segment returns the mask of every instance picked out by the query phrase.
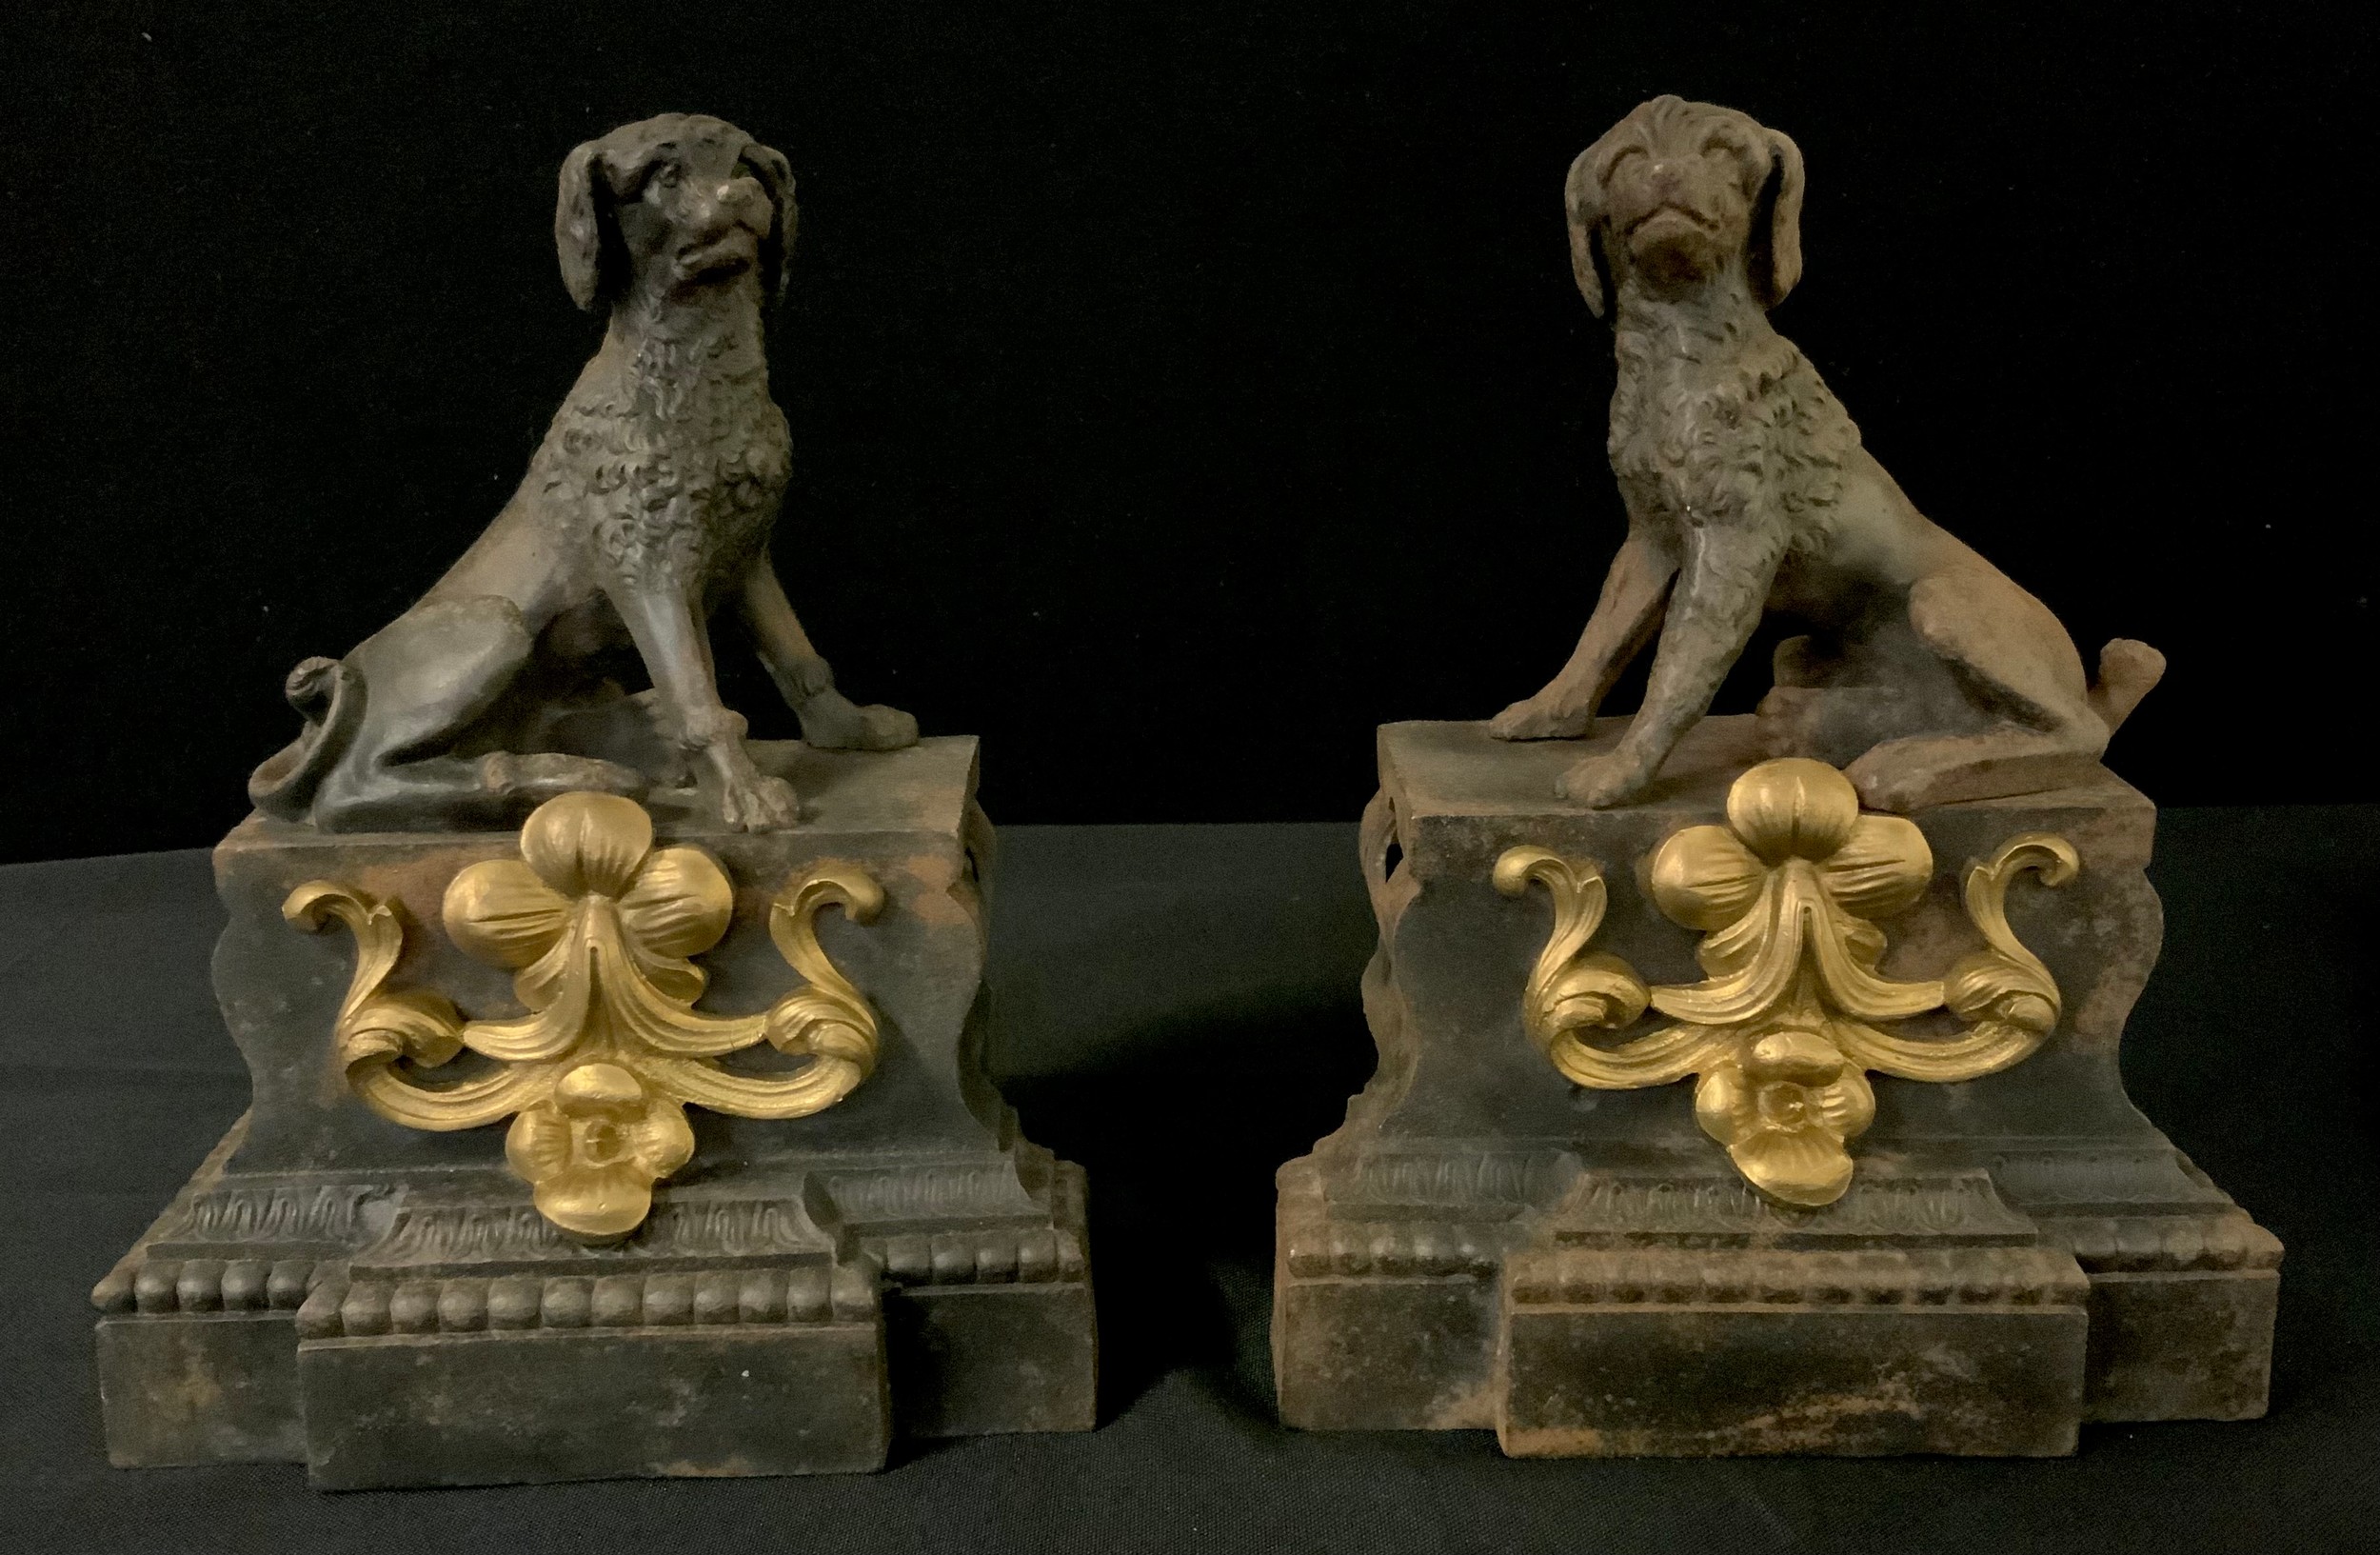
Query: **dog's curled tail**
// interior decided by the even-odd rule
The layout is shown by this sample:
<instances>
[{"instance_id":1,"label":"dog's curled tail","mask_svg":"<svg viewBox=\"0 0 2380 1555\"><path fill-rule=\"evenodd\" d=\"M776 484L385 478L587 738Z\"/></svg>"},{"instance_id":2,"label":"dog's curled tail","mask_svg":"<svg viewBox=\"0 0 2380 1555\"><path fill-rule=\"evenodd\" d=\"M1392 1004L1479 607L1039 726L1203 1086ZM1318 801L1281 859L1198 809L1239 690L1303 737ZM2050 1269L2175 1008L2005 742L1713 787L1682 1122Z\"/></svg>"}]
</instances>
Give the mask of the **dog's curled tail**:
<instances>
[{"instance_id":1,"label":"dog's curled tail","mask_svg":"<svg viewBox=\"0 0 2380 1555\"><path fill-rule=\"evenodd\" d=\"M2090 704L2112 734L2162 677L2168 662L2163 654L2144 642L2118 638L2107 643L2100 653L2097 677L2088 692Z\"/></svg>"},{"instance_id":2,"label":"dog's curled tail","mask_svg":"<svg viewBox=\"0 0 2380 1555\"><path fill-rule=\"evenodd\" d=\"M305 660L289 672L284 685L285 697L306 723L297 740L255 769L248 783L249 801L263 813L288 822L307 820L315 793L326 774L345 753L362 718L366 699L360 675L342 661L315 657Z\"/></svg>"}]
</instances>

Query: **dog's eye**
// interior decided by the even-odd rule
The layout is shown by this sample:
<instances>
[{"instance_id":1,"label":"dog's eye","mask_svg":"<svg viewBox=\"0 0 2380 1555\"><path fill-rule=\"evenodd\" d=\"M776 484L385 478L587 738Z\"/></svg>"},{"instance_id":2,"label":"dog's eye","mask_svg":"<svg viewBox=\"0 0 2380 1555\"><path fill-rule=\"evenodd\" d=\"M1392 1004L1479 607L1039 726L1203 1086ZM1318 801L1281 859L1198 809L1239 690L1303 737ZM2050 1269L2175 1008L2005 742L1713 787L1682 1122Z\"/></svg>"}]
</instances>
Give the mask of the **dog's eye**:
<instances>
[{"instance_id":1,"label":"dog's eye","mask_svg":"<svg viewBox=\"0 0 2380 1555\"><path fill-rule=\"evenodd\" d=\"M664 164L652 174L649 182L654 186L663 189L675 189L683 179L682 169L676 164Z\"/></svg>"}]
</instances>

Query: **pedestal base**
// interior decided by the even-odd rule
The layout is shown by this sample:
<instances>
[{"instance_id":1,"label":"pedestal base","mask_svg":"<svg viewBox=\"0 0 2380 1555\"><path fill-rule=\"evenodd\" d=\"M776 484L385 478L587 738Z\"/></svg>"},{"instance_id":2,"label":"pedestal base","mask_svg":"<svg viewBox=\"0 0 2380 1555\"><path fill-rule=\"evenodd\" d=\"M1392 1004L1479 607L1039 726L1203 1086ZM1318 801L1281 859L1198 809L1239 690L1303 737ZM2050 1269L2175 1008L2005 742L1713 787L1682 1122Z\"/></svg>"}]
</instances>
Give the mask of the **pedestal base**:
<instances>
[{"instance_id":1,"label":"pedestal base","mask_svg":"<svg viewBox=\"0 0 2380 1555\"><path fill-rule=\"evenodd\" d=\"M2086 1336L2085 1282L2070 1260L2028 1247L1907 1255L1805 1252L1536 1252L1516 1254L1506 1266L1496 1390L1498 1441L1514 1456L1716 1455L1748 1453L2057 1455L2074 1448Z\"/></svg>"},{"instance_id":2,"label":"pedestal base","mask_svg":"<svg viewBox=\"0 0 2380 1555\"><path fill-rule=\"evenodd\" d=\"M323 1489L413 1485L456 1485L625 1476L738 1476L865 1470L883 1465L890 1434L882 1326L871 1311L868 1320L801 1326L411 1335L307 1343L298 1357L305 1413L327 1423L307 1442L308 1477Z\"/></svg>"},{"instance_id":3,"label":"pedestal base","mask_svg":"<svg viewBox=\"0 0 2380 1555\"><path fill-rule=\"evenodd\" d=\"M1080 1170L1025 1142L979 1067L983 1029L982 870L991 835L972 803L974 742L940 739L896 754L831 756L781 747L764 754L792 776L812 810L795 832L736 837L662 815L664 840L711 851L737 887L731 927L709 955L705 1008L764 1010L800 981L771 944L767 912L781 885L815 859L858 867L884 887L886 906L870 924L821 924L826 954L882 1019L876 1072L825 1111L777 1121L694 1112L695 1157L656 1187L650 1213L625 1240L591 1246L545 1218L506 1162L502 1126L424 1133L369 1111L350 1088L331 1045L354 946L283 923L280 904L302 881L345 880L391 903L410 926L436 925L446 884L471 863L512 854L511 834L327 835L251 819L217 850L218 880L231 921L216 955L217 992L256 1079L256 1104L99 1288L98 1362L110 1460L123 1466L301 1460L324 1488L479 1484L622 1476L810 1473L880 1467L892 1436L1089 1428L1095 1422L1096 1345ZM467 962L431 931L411 927L395 981L443 991L468 1016L510 1012L510 979Z\"/></svg>"},{"instance_id":4,"label":"pedestal base","mask_svg":"<svg viewBox=\"0 0 2380 1555\"><path fill-rule=\"evenodd\" d=\"M2053 794L1945 807L1915 817L1942 867L1985 857L2010 835L2047 830L2076 844L2084 872L2072 886L2011 900L2010 918L2055 976L2068 1012L2037 1053L2003 1072L1947 1086L1875 1077L1875 1123L1851 1144L1857 1173L1842 1199L1813 1210L1764 1200L1696 1125L1687 1085L1597 1091L1570 1085L1522 1033L1519 994L1546 933L1544 907L1496 892L1489 872L1505 848L1533 844L1600 863L1611 904L1597 941L1659 982L1692 982L1694 940L1656 913L1636 864L1681 827L1718 820L1727 782L1759 758L1748 720L1717 719L1697 728L1644 805L1597 813L1551 797L1577 745L1503 746L1469 725L1391 725L1380 732L1383 794L1366 819L1364 860L1382 939L1363 989L1381 1067L1340 1129L1280 1172L1273 1347L1283 1419L1302 1428L1493 1428L1514 1455L2069 1453L2082 1421L2251 1417L2265 1408L2280 1246L2190 1165L2123 1097L2114 1055L2124 1018L2154 961L2158 918L2144 874L2154 810L2115 779ZM1894 924L1887 975L1930 976L1966 947L1954 887L1936 890Z\"/></svg>"}]
</instances>

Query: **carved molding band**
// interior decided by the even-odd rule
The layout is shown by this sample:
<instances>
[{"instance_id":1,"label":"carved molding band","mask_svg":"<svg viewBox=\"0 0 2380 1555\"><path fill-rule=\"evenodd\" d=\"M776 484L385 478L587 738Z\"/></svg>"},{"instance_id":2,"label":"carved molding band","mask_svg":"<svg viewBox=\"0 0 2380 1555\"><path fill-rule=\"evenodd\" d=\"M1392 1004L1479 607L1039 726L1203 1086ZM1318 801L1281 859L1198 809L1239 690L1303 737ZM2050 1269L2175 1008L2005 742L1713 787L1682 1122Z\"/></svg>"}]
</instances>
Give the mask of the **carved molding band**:
<instances>
[{"instance_id":1,"label":"carved molding band","mask_svg":"<svg viewBox=\"0 0 2380 1555\"><path fill-rule=\"evenodd\" d=\"M1496 1278L1516 1238L1511 1223L1474 1224L1432 1221L1336 1221L1320 1214L1286 1222L1282 1256L1290 1274L1302 1278L1401 1278L1463 1276L1478 1279Z\"/></svg>"},{"instance_id":2,"label":"carved molding band","mask_svg":"<svg viewBox=\"0 0 2380 1555\"><path fill-rule=\"evenodd\" d=\"M173 1259L147 1258L118 1266L93 1289L92 1304L103 1312L149 1314L295 1310L336 1262L306 1258L206 1258Z\"/></svg>"},{"instance_id":3,"label":"carved molding band","mask_svg":"<svg viewBox=\"0 0 2380 1555\"><path fill-rule=\"evenodd\" d=\"M1861 813L1851 781L1824 763L1793 757L1759 764L1735 780L1726 798L1727 826L1693 826L1669 838L1650 856L1650 889L1664 917L1705 935L1696 955L1707 976L1697 984L1650 987L1618 957L1586 950L1605 914L1606 887L1597 867L1533 847L1508 848L1493 869L1497 888L1517 897L1535 880L1554 898L1555 927L1522 994L1523 1028L1572 1082L1595 1088L1639 1088L1696 1076L1696 1117L1757 1189L1783 1204L1815 1207L1835 1202L1849 1186L1854 1167L1844 1143L1868 1127L1875 1107L1866 1070L1931 1083L1969 1080L2013 1066L2035 1050L2060 1016L2060 993L2044 965L2016 940L2006 920L2005 896L2014 877L2031 870L2048 887L2071 881L2080 863L2066 840L2035 832L2013 838L1965 880L1965 908L1986 944L1936 981L1894 982L1876 970L1888 942L1874 921L1913 906L1933 879L1933 856L1919 828L1901 816ZM1949 1040L1908 1037L1877 1026L1946 1007L1972 1030ZM1616 1047L1596 1047L1589 1036L1622 1031L1651 1008L1673 1023Z\"/></svg>"},{"instance_id":4,"label":"carved molding band","mask_svg":"<svg viewBox=\"0 0 2380 1555\"><path fill-rule=\"evenodd\" d=\"M1523 1250L1506 1263L1506 1286L1515 1306L1741 1306L1787 1309L1810 1306L2084 1306L2090 1283L2062 1252L2041 1247L1928 1248L1824 1252L1758 1250L1723 1252L1669 1248Z\"/></svg>"},{"instance_id":5,"label":"carved molding band","mask_svg":"<svg viewBox=\"0 0 2380 1555\"><path fill-rule=\"evenodd\" d=\"M872 1321L878 1314L878 1271L871 1262L833 1265L815 1263L781 1267L545 1277L520 1275L404 1280L330 1278L318 1284L296 1313L297 1329L305 1339L538 1328L640 1327L746 1324L797 1325Z\"/></svg>"},{"instance_id":6,"label":"carved molding band","mask_svg":"<svg viewBox=\"0 0 2380 1555\"><path fill-rule=\"evenodd\" d=\"M863 1239L861 1251L880 1262L887 1277L898 1285L1028 1285L1083 1281L1088 1266L1080 1236L1075 1229L1060 1226L918 1233Z\"/></svg>"},{"instance_id":7,"label":"carved molding band","mask_svg":"<svg viewBox=\"0 0 2380 1555\"><path fill-rule=\"evenodd\" d=\"M307 882L288 897L284 916L313 930L341 922L357 940L357 964L336 1025L337 1050L352 1089L378 1113L412 1128L453 1131L512 1118L505 1147L512 1169L534 1186L538 1211L585 1241L616 1240L636 1228L650 1210L653 1184L682 1168L694 1150L684 1105L760 1119L805 1116L840 1102L873 1070L879 1021L865 999L829 962L817 940L816 915L831 905L865 924L883 907L883 887L853 865L818 864L791 882L770 907L770 936L806 984L757 1016L721 1017L694 1009L708 978L689 958L717 945L732 918L733 887L710 855L688 846L654 849L651 818L632 800L574 792L541 805L522 828L519 860L487 860L460 871L445 891L442 915L448 936L475 960L512 970L523 1017L467 1022L435 990L385 987L404 947L404 925L393 905L328 881ZM763 1041L811 1063L783 1076L733 1073L716 1060ZM442 1085L421 1084L415 1073L440 1068L466 1048L497 1063L492 1072Z\"/></svg>"}]
</instances>

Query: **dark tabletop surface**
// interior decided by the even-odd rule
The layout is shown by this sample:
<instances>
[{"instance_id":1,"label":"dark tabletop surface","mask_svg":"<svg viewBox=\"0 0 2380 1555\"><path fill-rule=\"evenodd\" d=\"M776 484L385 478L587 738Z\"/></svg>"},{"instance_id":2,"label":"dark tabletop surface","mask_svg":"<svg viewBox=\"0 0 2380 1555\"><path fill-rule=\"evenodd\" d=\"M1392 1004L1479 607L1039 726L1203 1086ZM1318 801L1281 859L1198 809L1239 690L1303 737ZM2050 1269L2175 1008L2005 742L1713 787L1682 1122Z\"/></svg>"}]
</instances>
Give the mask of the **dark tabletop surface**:
<instances>
[{"instance_id":1,"label":"dark tabletop surface","mask_svg":"<svg viewBox=\"0 0 2380 1555\"><path fill-rule=\"evenodd\" d=\"M2380 1549L2380 1188L2373 1007L2380 978L2380 807L2169 811L2153 873L2169 916L2165 958L2128 1031L2125 1068L2135 1101L2287 1246L2271 1416L2258 1423L2089 1426L2073 1460L1506 1461L1487 1432L1303 1435L1274 1420L1266 1347L1272 1168L1331 1127L1371 1067L1356 985L1372 938L1349 826L1010 828L996 876L994 976L1002 1034L993 1062L1030 1135L1088 1166L1102 1331L1102 1427L1087 1434L900 1445L877 1476L316 1494L294 1465L120 1472L105 1465L91 1373L89 1289L245 1106L246 1074L210 1005L206 960L219 922L203 852L149 855L0 868L0 1546L48 1552L500 1549L895 1550L1629 1551L2112 1551Z\"/></svg>"}]
</instances>

